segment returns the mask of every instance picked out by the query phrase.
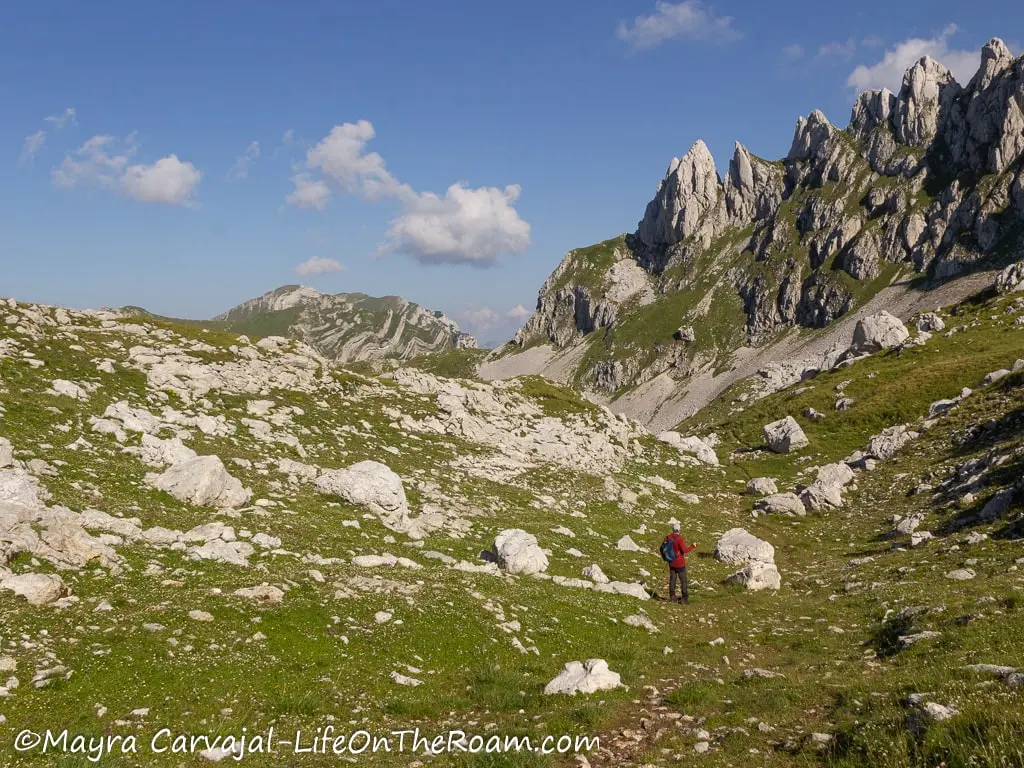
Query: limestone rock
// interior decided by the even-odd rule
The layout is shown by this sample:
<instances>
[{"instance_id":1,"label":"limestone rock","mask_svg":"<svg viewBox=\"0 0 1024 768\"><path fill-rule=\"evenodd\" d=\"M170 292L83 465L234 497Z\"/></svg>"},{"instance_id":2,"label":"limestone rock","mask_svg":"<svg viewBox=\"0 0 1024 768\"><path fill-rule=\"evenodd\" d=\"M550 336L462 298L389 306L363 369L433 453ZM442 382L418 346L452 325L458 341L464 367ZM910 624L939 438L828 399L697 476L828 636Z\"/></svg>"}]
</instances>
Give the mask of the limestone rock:
<instances>
[{"instance_id":1,"label":"limestone rock","mask_svg":"<svg viewBox=\"0 0 1024 768\"><path fill-rule=\"evenodd\" d=\"M919 433L911 430L905 425L898 425L884 429L881 433L870 438L865 450L868 455L884 460L890 459L905 445L918 437Z\"/></svg>"},{"instance_id":2,"label":"limestone rock","mask_svg":"<svg viewBox=\"0 0 1024 768\"><path fill-rule=\"evenodd\" d=\"M548 557L539 546L536 537L520 529L508 529L502 531L495 537L493 550L497 564L504 571L511 574L531 575L544 572L548 566Z\"/></svg>"},{"instance_id":3,"label":"limestone rock","mask_svg":"<svg viewBox=\"0 0 1024 768\"><path fill-rule=\"evenodd\" d=\"M51 387L53 392L76 400L84 400L88 398L88 392L78 384L67 380L60 379L52 380Z\"/></svg>"},{"instance_id":4,"label":"limestone rock","mask_svg":"<svg viewBox=\"0 0 1024 768\"><path fill-rule=\"evenodd\" d=\"M13 452L11 444L7 439L0 437L0 468L10 467L14 464Z\"/></svg>"},{"instance_id":5,"label":"limestone rock","mask_svg":"<svg viewBox=\"0 0 1024 768\"><path fill-rule=\"evenodd\" d=\"M172 495L179 500L201 506L212 506L222 508L233 508L245 504L251 496L251 491L243 487L240 481L229 474L218 456L211 455L197 457L172 466L163 473L151 479L153 486Z\"/></svg>"},{"instance_id":6,"label":"limestone rock","mask_svg":"<svg viewBox=\"0 0 1024 768\"><path fill-rule=\"evenodd\" d=\"M638 552L643 550L635 543L629 535L623 535L616 543L616 549L623 551L627 551Z\"/></svg>"},{"instance_id":7,"label":"limestone rock","mask_svg":"<svg viewBox=\"0 0 1024 768\"><path fill-rule=\"evenodd\" d=\"M851 350L857 354L869 354L898 346L908 339L910 335L904 324L898 318L883 310L878 313L864 318L858 322L855 328Z\"/></svg>"},{"instance_id":8,"label":"limestone rock","mask_svg":"<svg viewBox=\"0 0 1024 768\"><path fill-rule=\"evenodd\" d=\"M747 563L743 568L727 577L726 581L744 586L748 590L757 591L767 589L778 590L781 586L781 576L777 568L773 563L759 562Z\"/></svg>"},{"instance_id":9,"label":"limestone rock","mask_svg":"<svg viewBox=\"0 0 1024 768\"><path fill-rule=\"evenodd\" d=\"M284 593L280 588L265 584L247 588L241 588L234 591L233 595L239 597L264 605L273 605L282 603L284 597Z\"/></svg>"},{"instance_id":10,"label":"limestone rock","mask_svg":"<svg viewBox=\"0 0 1024 768\"><path fill-rule=\"evenodd\" d=\"M645 629L652 633L660 632L657 626L645 615L643 613L628 616L623 619L623 623L629 626Z\"/></svg>"},{"instance_id":11,"label":"limestone rock","mask_svg":"<svg viewBox=\"0 0 1024 768\"><path fill-rule=\"evenodd\" d=\"M956 569L945 574L945 578L956 581L963 581L975 579L976 574L972 569Z\"/></svg>"},{"instance_id":12,"label":"limestone rock","mask_svg":"<svg viewBox=\"0 0 1024 768\"><path fill-rule=\"evenodd\" d=\"M677 432L671 431L661 432L656 436L658 440L674 447L681 452L695 456L700 462L713 466L719 466L719 460L712 446L708 444L705 440L695 436L684 437Z\"/></svg>"},{"instance_id":13,"label":"limestone rock","mask_svg":"<svg viewBox=\"0 0 1024 768\"><path fill-rule=\"evenodd\" d=\"M775 213L784 193L784 184L781 171L774 165L764 161L748 152L744 146L736 142L733 156L730 161L728 174L725 186L725 196L727 212L731 221L743 225L754 220L764 220Z\"/></svg>"},{"instance_id":14,"label":"limestone rock","mask_svg":"<svg viewBox=\"0 0 1024 768\"><path fill-rule=\"evenodd\" d=\"M774 453L787 454L794 450L806 447L810 444L798 422L789 415L784 418L764 426L763 434L766 444Z\"/></svg>"},{"instance_id":15,"label":"limestone rock","mask_svg":"<svg viewBox=\"0 0 1024 768\"><path fill-rule=\"evenodd\" d=\"M770 564L774 562L774 547L766 541L757 538L742 528L733 528L722 535L716 544L714 551L714 558L723 563L736 564L758 562Z\"/></svg>"},{"instance_id":16,"label":"limestone rock","mask_svg":"<svg viewBox=\"0 0 1024 768\"><path fill-rule=\"evenodd\" d=\"M641 241L648 246L671 245L687 238L696 232L701 220L717 203L722 186L717 173L712 155L703 141L698 140L681 159L674 159L669 167L664 180L660 183L654 199L650 202L638 227L638 235Z\"/></svg>"},{"instance_id":17,"label":"limestone rock","mask_svg":"<svg viewBox=\"0 0 1024 768\"><path fill-rule=\"evenodd\" d=\"M755 503L755 510L763 514L777 514L803 516L806 514L806 508L802 500L797 494L791 492L771 494Z\"/></svg>"},{"instance_id":18,"label":"limestone rock","mask_svg":"<svg viewBox=\"0 0 1024 768\"><path fill-rule=\"evenodd\" d=\"M610 580L604 573L598 564L593 564L582 569L582 575L585 577L590 579L599 584L608 584Z\"/></svg>"},{"instance_id":19,"label":"limestone rock","mask_svg":"<svg viewBox=\"0 0 1024 768\"><path fill-rule=\"evenodd\" d=\"M746 493L751 495L768 496L779 493L776 482L773 478L765 477L757 477L749 480L746 486Z\"/></svg>"},{"instance_id":20,"label":"limestone rock","mask_svg":"<svg viewBox=\"0 0 1024 768\"><path fill-rule=\"evenodd\" d=\"M896 104L896 96L885 88L879 90L868 90L859 94L852 110L849 129L853 135L863 140L867 139L878 126L888 126Z\"/></svg>"},{"instance_id":21,"label":"limestone rock","mask_svg":"<svg viewBox=\"0 0 1024 768\"><path fill-rule=\"evenodd\" d=\"M945 323L935 312L925 312L918 316L916 324L918 331L927 332L937 332L945 329Z\"/></svg>"},{"instance_id":22,"label":"limestone rock","mask_svg":"<svg viewBox=\"0 0 1024 768\"><path fill-rule=\"evenodd\" d=\"M49 604L54 602L67 594L67 588L58 574L27 573L15 575L4 575L0 570L0 588L10 591L26 599L30 604L38 606Z\"/></svg>"},{"instance_id":23,"label":"limestone rock","mask_svg":"<svg viewBox=\"0 0 1024 768\"><path fill-rule=\"evenodd\" d=\"M401 477L384 464L374 461L363 461L341 470L324 470L316 480L315 485L317 492L338 496L355 505L365 507L378 516L384 526L391 530L405 532L410 526L408 505Z\"/></svg>"},{"instance_id":24,"label":"limestone rock","mask_svg":"<svg viewBox=\"0 0 1024 768\"><path fill-rule=\"evenodd\" d=\"M843 504L843 493L845 488L854 478L853 472L847 464L841 462L823 466L818 470L816 478L801 494L800 499L809 511L821 511L827 508L841 508Z\"/></svg>"},{"instance_id":25,"label":"limestone rock","mask_svg":"<svg viewBox=\"0 0 1024 768\"><path fill-rule=\"evenodd\" d=\"M896 140L903 144L913 146L926 146L938 133L942 122L946 117L953 101L961 90L950 70L929 56L924 56L905 73L902 87L897 98L893 115L893 123Z\"/></svg>"},{"instance_id":26,"label":"limestone rock","mask_svg":"<svg viewBox=\"0 0 1024 768\"><path fill-rule=\"evenodd\" d=\"M599 659L591 659L583 663L576 661L566 663L561 673L546 685L544 692L547 695L559 694L574 695L578 693L589 694L604 690L611 690L621 686L620 675L610 670L606 661Z\"/></svg>"},{"instance_id":27,"label":"limestone rock","mask_svg":"<svg viewBox=\"0 0 1024 768\"><path fill-rule=\"evenodd\" d=\"M1003 294L1024 291L1024 261L1019 261L1002 270L997 277L996 282L996 288L998 293Z\"/></svg>"}]
</instances>

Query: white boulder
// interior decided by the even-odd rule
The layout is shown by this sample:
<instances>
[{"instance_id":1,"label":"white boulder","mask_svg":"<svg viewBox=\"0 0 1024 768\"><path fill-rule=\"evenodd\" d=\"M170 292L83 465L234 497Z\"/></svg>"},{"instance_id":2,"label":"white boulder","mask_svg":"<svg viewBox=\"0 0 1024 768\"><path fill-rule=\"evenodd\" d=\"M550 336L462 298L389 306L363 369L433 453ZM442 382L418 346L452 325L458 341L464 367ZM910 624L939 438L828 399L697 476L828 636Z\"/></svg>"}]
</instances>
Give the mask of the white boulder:
<instances>
[{"instance_id":1,"label":"white boulder","mask_svg":"<svg viewBox=\"0 0 1024 768\"><path fill-rule=\"evenodd\" d=\"M764 514L777 514L801 516L806 515L806 508L800 497L791 492L773 494L759 500L755 504L755 511Z\"/></svg>"},{"instance_id":2,"label":"white boulder","mask_svg":"<svg viewBox=\"0 0 1024 768\"><path fill-rule=\"evenodd\" d=\"M637 552L642 551L642 548L633 541L631 537L628 534L621 537L616 543L616 549L623 551L628 551Z\"/></svg>"},{"instance_id":3,"label":"white boulder","mask_svg":"<svg viewBox=\"0 0 1024 768\"><path fill-rule=\"evenodd\" d=\"M1019 261L1002 270L997 277L996 282L996 289L998 293L1003 294L1024 291L1024 261Z\"/></svg>"},{"instance_id":4,"label":"white boulder","mask_svg":"<svg viewBox=\"0 0 1024 768\"><path fill-rule=\"evenodd\" d=\"M763 435L766 443L773 452L781 454L787 454L796 449L803 448L809 445L808 439L797 421L791 416L786 416L785 418L765 425L763 429Z\"/></svg>"},{"instance_id":5,"label":"white boulder","mask_svg":"<svg viewBox=\"0 0 1024 768\"><path fill-rule=\"evenodd\" d=\"M339 470L325 469L316 480L315 485L317 491L324 494L339 496L352 504L366 508L376 514L384 526L391 530L403 532L409 529L408 505L401 477L384 464L367 460Z\"/></svg>"},{"instance_id":6,"label":"white boulder","mask_svg":"<svg viewBox=\"0 0 1024 768\"><path fill-rule=\"evenodd\" d=\"M674 447L681 452L695 456L701 462L713 466L719 466L719 460L712 446L705 440L695 436L684 437L677 432L671 431L661 432L656 436L658 440Z\"/></svg>"},{"instance_id":7,"label":"white boulder","mask_svg":"<svg viewBox=\"0 0 1024 768\"><path fill-rule=\"evenodd\" d=\"M885 429L877 435L871 437L866 447L865 453L876 458L884 460L890 459L905 445L918 437L919 433L910 430L904 425L897 425Z\"/></svg>"},{"instance_id":8,"label":"white boulder","mask_svg":"<svg viewBox=\"0 0 1024 768\"><path fill-rule=\"evenodd\" d=\"M0 437L0 468L12 466L14 461L13 454L13 450L11 444L7 439Z\"/></svg>"},{"instance_id":9,"label":"white boulder","mask_svg":"<svg viewBox=\"0 0 1024 768\"><path fill-rule=\"evenodd\" d=\"M24 597L30 604L39 606L52 603L67 594L67 589L59 575L55 574L29 573L24 574L0 576L0 588L13 592L17 595Z\"/></svg>"},{"instance_id":10,"label":"white boulder","mask_svg":"<svg viewBox=\"0 0 1024 768\"><path fill-rule=\"evenodd\" d=\"M546 695L559 694L574 695L578 693L589 694L599 691L614 689L621 686L620 675L610 670L606 661L599 659L591 659L583 663L576 661L566 663L561 673L546 685L544 691Z\"/></svg>"},{"instance_id":11,"label":"white boulder","mask_svg":"<svg viewBox=\"0 0 1024 768\"><path fill-rule=\"evenodd\" d=\"M87 391L79 385L71 381L60 379L56 379L51 382L51 386L53 393L78 400L82 400L87 399L88 395Z\"/></svg>"},{"instance_id":12,"label":"white boulder","mask_svg":"<svg viewBox=\"0 0 1024 768\"><path fill-rule=\"evenodd\" d=\"M859 320L855 327L851 349L857 354L868 354L896 347L906 341L910 335L908 329L898 318L883 309L882 311Z\"/></svg>"},{"instance_id":13,"label":"white boulder","mask_svg":"<svg viewBox=\"0 0 1024 768\"><path fill-rule=\"evenodd\" d=\"M507 529L502 531L495 537L493 550L496 562L503 571L512 574L530 575L544 572L548 566L548 557L539 546L536 537L521 529Z\"/></svg>"},{"instance_id":14,"label":"white boulder","mask_svg":"<svg viewBox=\"0 0 1024 768\"><path fill-rule=\"evenodd\" d=\"M173 465L163 473L152 479L152 483L157 489L165 491L179 500L201 506L212 506L220 508L233 508L245 504L251 496L251 491L243 487L241 482L229 474L218 455L201 456Z\"/></svg>"},{"instance_id":15,"label":"white boulder","mask_svg":"<svg viewBox=\"0 0 1024 768\"><path fill-rule=\"evenodd\" d=\"M713 557L723 563L742 564L754 562L774 563L774 547L769 543L754 536L742 528L733 528L723 534L716 544Z\"/></svg>"},{"instance_id":16,"label":"white boulder","mask_svg":"<svg viewBox=\"0 0 1024 768\"><path fill-rule=\"evenodd\" d=\"M747 563L743 568L727 577L726 582L740 584L749 590L756 591L767 589L778 590L781 586L781 576L776 566L772 563L758 562Z\"/></svg>"},{"instance_id":17,"label":"white boulder","mask_svg":"<svg viewBox=\"0 0 1024 768\"><path fill-rule=\"evenodd\" d=\"M776 482L773 478L765 477L756 477L749 480L746 485L746 493L751 495L768 496L778 493L778 488Z\"/></svg>"}]
</instances>

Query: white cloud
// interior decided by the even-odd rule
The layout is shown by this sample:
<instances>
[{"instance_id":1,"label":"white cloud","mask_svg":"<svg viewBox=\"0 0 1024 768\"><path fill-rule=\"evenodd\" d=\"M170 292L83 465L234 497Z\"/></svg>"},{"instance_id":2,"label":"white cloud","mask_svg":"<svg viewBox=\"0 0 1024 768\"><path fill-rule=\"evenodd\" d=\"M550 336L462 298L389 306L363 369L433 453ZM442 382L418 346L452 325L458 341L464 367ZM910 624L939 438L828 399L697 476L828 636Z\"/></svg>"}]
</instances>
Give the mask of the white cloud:
<instances>
[{"instance_id":1,"label":"white cloud","mask_svg":"<svg viewBox=\"0 0 1024 768\"><path fill-rule=\"evenodd\" d=\"M98 186L116 190L120 179L132 158L138 150L134 133L123 139L107 135L96 135L87 140L77 149L66 154L60 166L51 173L54 185L61 188L70 188L78 186Z\"/></svg>"},{"instance_id":2,"label":"white cloud","mask_svg":"<svg viewBox=\"0 0 1024 768\"><path fill-rule=\"evenodd\" d=\"M45 142L46 136L46 131L40 130L25 138L21 154L19 160L22 163L28 163L32 161L35 155Z\"/></svg>"},{"instance_id":3,"label":"white cloud","mask_svg":"<svg viewBox=\"0 0 1024 768\"><path fill-rule=\"evenodd\" d=\"M261 152L259 141L251 141L245 152L237 158L229 174L229 178L235 180L243 180L247 178L250 167L259 157Z\"/></svg>"},{"instance_id":4,"label":"white cloud","mask_svg":"<svg viewBox=\"0 0 1024 768\"><path fill-rule=\"evenodd\" d=\"M530 225L519 216L513 205L520 193L519 185L510 185L502 189L491 187L472 189L461 182L450 186L443 198L428 191L405 201L405 212L392 222L386 234L386 242L380 250L406 253L424 264L465 263L481 266L493 266L502 253L520 253L530 244Z\"/></svg>"},{"instance_id":5,"label":"white cloud","mask_svg":"<svg viewBox=\"0 0 1024 768\"><path fill-rule=\"evenodd\" d=\"M286 197L286 202L301 208L312 208L318 210L323 210L331 196L331 192L326 182L312 179L311 175L304 173L293 175L294 190Z\"/></svg>"},{"instance_id":6,"label":"white cloud","mask_svg":"<svg viewBox=\"0 0 1024 768\"><path fill-rule=\"evenodd\" d=\"M782 54L785 60L795 61L803 57L804 53L804 49L802 45L796 43L785 46L782 50Z\"/></svg>"},{"instance_id":7,"label":"white cloud","mask_svg":"<svg viewBox=\"0 0 1024 768\"><path fill-rule=\"evenodd\" d=\"M495 311L487 306L482 308L467 310L461 313L462 317L462 324L466 327L475 335L485 333L493 328L501 322L501 316Z\"/></svg>"},{"instance_id":8,"label":"white cloud","mask_svg":"<svg viewBox=\"0 0 1024 768\"><path fill-rule=\"evenodd\" d=\"M742 34L732 26L732 17L715 15L713 11L696 0L685 0L675 3L658 0L654 14L636 17L631 25L620 21L616 35L636 50L653 48L670 39L732 41L741 38Z\"/></svg>"},{"instance_id":9,"label":"white cloud","mask_svg":"<svg viewBox=\"0 0 1024 768\"><path fill-rule=\"evenodd\" d=\"M317 275L344 271L345 267L339 262L333 259L313 256L295 268L295 272L302 276Z\"/></svg>"},{"instance_id":10,"label":"white cloud","mask_svg":"<svg viewBox=\"0 0 1024 768\"><path fill-rule=\"evenodd\" d=\"M44 121L52 124L55 130L59 130L69 124L73 125L77 125L76 110L72 107L67 107L62 113L44 118Z\"/></svg>"},{"instance_id":11,"label":"white cloud","mask_svg":"<svg viewBox=\"0 0 1024 768\"><path fill-rule=\"evenodd\" d=\"M35 155L44 144L47 136L46 130L39 130L25 138L19 162L23 164L31 162ZM68 107L61 114L44 117L42 122L51 124L54 131L58 131L69 124L77 124L76 117L76 110L72 107Z\"/></svg>"},{"instance_id":12,"label":"white cloud","mask_svg":"<svg viewBox=\"0 0 1024 768\"><path fill-rule=\"evenodd\" d=\"M350 123L334 126L327 136L307 152L306 163L308 168L320 171L334 181L344 192L361 194L369 199L375 200L384 197L408 197L416 194L407 186L399 183L386 168L384 160L377 152L366 152L367 143L375 137L374 127L369 121L361 120L356 123Z\"/></svg>"},{"instance_id":13,"label":"white cloud","mask_svg":"<svg viewBox=\"0 0 1024 768\"><path fill-rule=\"evenodd\" d=\"M520 218L513 204L520 195L520 186L471 188L462 182L450 186L443 197L431 192L417 192L393 176L380 155L366 148L375 135L374 127L369 121L336 125L325 138L306 153L305 170L293 175L294 189L285 200L298 207L323 209L333 194L332 186L346 194L357 194L368 200L394 199L402 203L403 213L392 221L377 254L399 251L425 264L460 263L488 266L495 264L502 253L520 253L530 244L530 225Z\"/></svg>"},{"instance_id":14,"label":"white cloud","mask_svg":"<svg viewBox=\"0 0 1024 768\"><path fill-rule=\"evenodd\" d=\"M132 165L127 168L120 182L120 189L123 194L139 201L177 205L193 205L192 197L202 177L202 173L189 162L182 162L176 155L172 154L149 165Z\"/></svg>"},{"instance_id":15,"label":"white cloud","mask_svg":"<svg viewBox=\"0 0 1024 768\"><path fill-rule=\"evenodd\" d=\"M884 53L883 58L874 64L857 66L847 79L847 85L859 91L886 87L895 92L899 91L905 71L923 56L929 56L947 66L961 84L966 84L978 69L980 60L977 52L950 48L950 39L957 30L956 25L950 24L935 38L910 38L898 43Z\"/></svg>"},{"instance_id":16,"label":"white cloud","mask_svg":"<svg viewBox=\"0 0 1024 768\"><path fill-rule=\"evenodd\" d=\"M504 314L505 316L510 319L517 322L521 322L530 317L533 313L532 311L526 308L521 304L519 304Z\"/></svg>"},{"instance_id":17,"label":"white cloud","mask_svg":"<svg viewBox=\"0 0 1024 768\"><path fill-rule=\"evenodd\" d=\"M846 61L853 57L856 52L857 44L853 37L844 42L832 42L821 45L818 50L817 58L840 59Z\"/></svg>"},{"instance_id":18,"label":"white cloud","mask_svg":"<svg viewBox=\"0 0 1024 768\"><path fill-rule=\"evenodd\" d=\"M83 186L96 186L144 202L191 206L193 195L202 177L202 173L189 162L183 162L174 154L164 157L151 164L129 164L138 150L134 133L122 139L107 135L95 135L77 149L67 154L59 167L52 171L53 184L61 189Z\"/></svg>"}]
</instances>

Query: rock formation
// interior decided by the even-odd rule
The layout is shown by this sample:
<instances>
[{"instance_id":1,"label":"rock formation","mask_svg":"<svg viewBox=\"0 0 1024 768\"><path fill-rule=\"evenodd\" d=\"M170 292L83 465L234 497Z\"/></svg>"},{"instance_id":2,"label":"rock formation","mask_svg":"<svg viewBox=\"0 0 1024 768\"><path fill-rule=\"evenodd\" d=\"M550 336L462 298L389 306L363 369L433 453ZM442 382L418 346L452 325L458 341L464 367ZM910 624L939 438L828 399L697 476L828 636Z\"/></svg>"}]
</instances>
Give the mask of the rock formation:
<instances>
[{"instance_id":1,"label":"rock formation","mask_svg":"<svg viewBox=\"0 0 1024 768\"><path fill-rule=\"evenodd\" d=\"M461 331L456 323L439 311L431 311L397 296L373 297L358 293L324 294L308 286L289 285L277 289L243 303L214 318L210 326L260 336L275 335L293 338L304 342L327 358L341 362L390 359L402 360L452 348L475 348L478 344L472 336Z\"/></svg>"},{"instance_id":2,"label":"rock formation","mask_svg":"<svg viewBox=\"0 0 1024 768\"><path fill-rule=\"evenodd\" d=\"M534 344L549 344L552 350L549 362L531 363L531 372L542 372L592 391L634 416L638 399L680 400L680 393L700 405L721 388L708 387L709 372L738 357L741 346L770 347L791 327L826 329L888 289L895 275L922 274L926 289L1022 252L1020 234L1024 219L1024 65L996 38L983 47L978 72L963 85L941 64L925 56L908 69L898 94L884 89L858 94L845 130L817 110L798 120L789 151L780 162L762 160L737 143L725 178L721 178L706 144L698 139L682 157L673 159L633 234L569 254L541 288L535 313L499 356L511 357ZM608 289L613 271L642 273L629 281L641 287L628 301L612 300ZM743 335L721 324L722 313L738 311L747 319ZM651 302L676 314L667 332L655 321ZM1020 285L1017 273L1008 273L1000 285ZM493 370L516 370L513 363ZM692 335L675 334L692 327Z\"/></svg>"}]
</instances>

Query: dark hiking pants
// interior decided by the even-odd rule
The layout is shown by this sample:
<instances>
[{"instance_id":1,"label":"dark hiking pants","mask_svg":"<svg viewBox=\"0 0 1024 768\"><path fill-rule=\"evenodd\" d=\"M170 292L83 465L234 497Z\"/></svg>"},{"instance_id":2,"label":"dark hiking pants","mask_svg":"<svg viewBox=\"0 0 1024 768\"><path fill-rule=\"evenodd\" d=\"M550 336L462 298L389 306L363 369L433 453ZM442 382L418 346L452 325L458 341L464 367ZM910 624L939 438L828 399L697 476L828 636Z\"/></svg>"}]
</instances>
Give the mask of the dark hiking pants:
<instances>
[{"instance_id":1,"label":"dark hiking pants","mask_svg":"<svg viewBox=\"0 0 1024 768\"><path fill-rule=\"evenodd\" d=\"M686 567L670 567L669 590L670 599L675 597L677 579L678 579L680 590L680 595L683 601L688 601L688 589Z\"/></svg>"}]
</instances>

